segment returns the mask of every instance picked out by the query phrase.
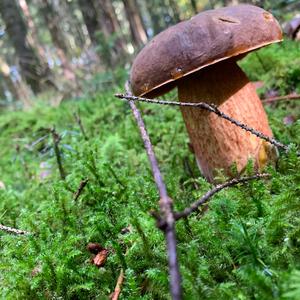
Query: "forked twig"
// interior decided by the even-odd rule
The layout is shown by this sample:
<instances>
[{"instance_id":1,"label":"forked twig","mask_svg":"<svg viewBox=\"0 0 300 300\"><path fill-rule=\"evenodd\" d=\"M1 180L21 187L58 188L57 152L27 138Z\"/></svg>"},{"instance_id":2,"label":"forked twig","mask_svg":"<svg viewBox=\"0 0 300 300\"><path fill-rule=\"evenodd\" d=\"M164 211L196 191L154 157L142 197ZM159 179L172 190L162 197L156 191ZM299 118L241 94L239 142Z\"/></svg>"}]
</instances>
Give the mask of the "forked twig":
<instances>
[{"instance_id":1,"label":"forked twig","mask_svg":"<svg viewBox=\"0 0 300 300\"><path fill-rule=\"evenodd\" d=\"M196 201L189 207L180 212L175 212L174 216L176 220L181 219L179 218L184 218L188 217L191 213L195 212L200 206L208 202L209 199L217 193L224 189L238 184L247 182L251 180L261 179L262 178L266 178L270 176L269 174L264 173L262 174L257 174L252 176L239 178L235 178L222 184L220 184L216 186L205 194L198 200Z\"/></svg>"},{"instance_id":2,"label":"forked twig","mask_svg":"<svg viewBox=\"0 0 300 300\"><path fill-rule=\"evenodd\" d=\"M128 101L135 101L144 102L163 105L180 106L190 107L207 110L208 111L214 113L220 117L243 129L264 140L274 145L279 148L281 148L286 151L290 150L288 146L254 129L245 124L244 124L239 121L232 118L221 111L215 105L202 102L195 103L191 102L185 102L165 101L157 99L152 99L140 97L132 96L133 95L116 94L115 96L121 99L124 99Z\"/></svg>"},{"instance_id":3,"label":"forked twig","mask_svg":"<svg viewBox=\"0 0 300 300\"><path fill-rule=\"evenodd\" d=\"M141 115L134 102L130 99L129 104L131 108L136 121L139 128L144 145L150 162L153 175L160 197L160 202L159 200L161 218L164 222L165 226L159 228L164 232L167 245L168 258L170 279L170 287L172 299L176 300L180 300L182 296L181 285L181 278L178 265L176 244L175 223L175 217L174 219L172 200L168 195L166 187L162 177L154 151L149 137L147 132ZM126 92L129 98L131 96L128 81L126 84Z\"/></svg>"},{"instance_id":4,"label":"forked twig","mask_svg":"<svg viewBox=\"0 0 300 300\"><path fill-rule=\"evenodd\" d=\"M204 103L185 103L169 101L161 101L161 100L136 97L131 94L129 88L129 84L127 81L126 86L126 94L117 94L116 97L127 100L131 108L139 128L141 135L151 166L154 179L160 195L160 213L153 213L153 216L157 219L159 228L164 232L167 244L169 264L170 284L172 299L181 299L181 279L177 259L176 244L175 223L178 219L187 217L210 199L214 195L225 188L252 180L268 177L268 174L259 174L247 177L233 179L225 183L218 185L209 191L202 197L196 201L189 207L180 212L174 212L172 203L173 203L172 199L168 196L165 184L162 177L153 149L152 145L140 113L135 104L135 101L139 101L166 105L187 106L203 109L210 111L238 126L267 141L280 148L282 148L287 151L289 147L269 137L248 126L237 121L226 115L215 106Z\"/></svg>"},{"instance_id":5,"label":"forked twig","mask_svg":"<svg viewBox=\"0 0 300 300\"><path fill-rule=\"evenodd\" d=\"M10 227L2 225L1 223L0 225L0 230L3 231L4 231L8 233L12 233L18 235L29 235L33 233L26 231Z\"/></svg>"}]
</instances>

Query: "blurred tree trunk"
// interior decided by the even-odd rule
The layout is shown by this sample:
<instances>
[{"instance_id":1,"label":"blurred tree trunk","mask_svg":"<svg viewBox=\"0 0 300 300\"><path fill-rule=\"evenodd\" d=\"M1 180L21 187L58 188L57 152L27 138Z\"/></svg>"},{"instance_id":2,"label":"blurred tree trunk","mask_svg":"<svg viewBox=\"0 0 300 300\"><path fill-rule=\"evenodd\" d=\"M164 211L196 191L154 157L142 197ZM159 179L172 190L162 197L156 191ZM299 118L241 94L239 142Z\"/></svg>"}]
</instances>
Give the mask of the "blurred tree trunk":
<instances>
[{"instance_id":1,"label":"blurred tree trunk","mask_svg":"<svg viewBox=\"0 0 300 300\"><path fill-rule=\"evenodd\" d=\"M196 0L190 0L190 3L194 14L197 14L198 12Z\"/></svg>"},{"instance_id":2,"label":"blurred tree trunk","mask_svg":"<svg viewBox=\"0 0 300 300\"><path fill-rule=\"evenodd\" d=\"M133 43L137 48L141 48L147 41L147 35L144 28L143 21L141 18L136 0L123 0L123 2L127 18L129 22L131 35Z\"/></svg>"},{"instance_id":3,"label":"blurred tree trunk","mask_svg":"<svg viewBox=\"0 0 300 300\"><path fill-rule=\"evenodd\" d=\"M69 88L74 89L76 88L77 81L76 76L74 70L72 66L69 62L67 58L71 56L71 48L68 42L68 37L64 32L60 25L63 21L60 15L55 8L50 0L41 0L40 7L41 14L42 14L46 23L48 29L50 33L52 41L57 50L57 55L60 61L61 66L63 73L64 78L68 83Z\"/></svg>"},{"instance_id":4,"label":"blurred tree trunk","mask_svg":"<svg viewBox=\"0 0 300 300\"><path fill-rule=\"evenodd\" d=\"M105 64L109 67L113 67L114 65L123 61L127 54L126 47L126 41L122 33L121 27L119 22L114 8L112 4L111 0L94 0L94 8L95 6L98 13L98 17L99 23L101 29L100 46L101 57L105 60Z\"/></svg>"},{"instance_id":5,"label":"blurred tree trunk","mask_svg":"<svg viewBox=\"0 0 300 300\"><path fill-rule=\"evenodd\" d=\"M237 0L223 0L223 5L226 6L235 5L239 4L239 1Z\"/></svg>"},{"instance_id":6,"label":"blurred tree trunk","mask_svg":"<svg viewBox=\"0 0 300 300\"><path fill-rule=\"evenodd\" d=\"M97 40L96 33L99 29L100 30L97 13L93 0L78 0L78 2L85 24L86 25L89 36L93 44L97 45Z\"/></svg>"},{"instance_id":7,"label":"blurred tree trunk","mask_svg":"<svg viewBox=\"0 0 300 300\"><path fill-rule=\"evenodd\" d=\"M38 33L31 14L27 3L26 0L17 0L19 1L19 5L22 11L25 21L28 25L29 33L30 34L34 44L39 53L40 56L45 56L45 51L43 47L39 44L38 40Z\"/></svg>"},{"instance_id":8,"label":"blurred tree trunk","mask_svg":"<svg viewBox=\"0 0 300 300\"><path fill-rule=\"evenodd\" d=\"M85 34L84 33L83 27L83 23L79 16L76 10L80 10L77 3L73 1L62 0L63 5L64 7L64 11L69 13L67 15L66 13L67 19L67 21L70 27L70 31L73 36L74 36L76 41L76 45L80 47L82 49L87 43L87 38Z\"/></svg>"},{"instance_id":9,"label":"blurred tree trunk","mask_svg":"<svg viewBox=\"0 0 300 300\"><path fill-rule=\"evenodd\" d=\"M174 15L174 11L172 11L172 7L170 7L170 0L154 0L150 1L146 1L147 10L148 10L151 20L154 35L155 35L163 30L167 27L171 25L176 23L180 18L178 14L178 17L177 21L175 16Z\"/></svg>"},{"instance_id":10,"label":"blurred tree trunk","mask_svg":"<svg viewBox=\"0 0 300 300\"><path fill-rule=\"evenodd\" d=\"M6 62L0 57L0 79L2 78L8 91L12 94L13 98L22 102L24 107L26 108L30 107L30 93L28 89L24 83L21 79L16 79L14 82L10 74L10 68Z\"/></svg>"},{"instance_id":11,"label":"blurred tree trunk","mask_svg":"<svg viewBox=\"0 0 300 300\"><path fill-rule=\"evenodd\" d=\"M149 14L153 31L153 35L155 35L160 32L165 28L166 24L164 20L164 17L162 13L160 13L157 5L152 5L154 4L150 2L152 1L146 1L146 4L147 10ZM154 1L157 2L157 0Z\"/></svg>"},{"instance_id":12,"label":"blurred tree trunk","mask_svg":"<svg viewBox=\"0 0 300 300\"><path fill-rule=\"evenodd\" d=\"M126 55L126 42L122 34L121 27L118 20L113 6L111 0L78 0L83 16L86 25L91 39L94 45L96 46L104 64L111 67L116 63L121 61Z\"/></svg>"},{"instance_id":13,"label":"blurred tree trunk","mask_svg":"<svg viewBox=\"0 0 300 300\"><path fill-rule=\"evenodd\" d=\"M51 86L55 87L51 78L51 72L45 59L40 56L28 31L28 25L26 21L23 17L19 6L17 0L0 0L0 13L6 26L6 30L18 57L22 75L35 93L41 92L43 88Z\"/></svg>"},{"instance_id":14,"label":"blurred tree trunk","mask_svg":"<svg viewBox=\"0 0 300 300\"><path fill-rule=\"evenodd\" d=\"M172 12L174 23L177 23L181 21L180 14L180 10L178 6L177 1L173 0L169 0L169 5L172 11Z\"/></svg>"},{"instance_id":15,"label":"blurred tree trunk","mask_svg":"<svg viewBox=\"0 0 300 300\"><path fill-rule=\"evenodd\" d=\"M122 34L121 27L116 15L115 10L112 4L111 0L94 0L95 2L95 6L97 10L99 13L99 22L103 31L107 38L112 36L113 34L115 37L115 43L121 51L124 51L126 42L123 37Z\"/></svg>"},{"instance_id":16,"label":"blurred tree trunk","mask_svg":"<svg viewBox=\"0 0 300 300\"><path fill-rule=\"evenodd\" d=\"M62 21L59 15L55 10L50 0L41 0L40 7L40 11L44 19L51 36L52 41L55 47L62 50L64 54L68 55L69 53L70 48L67 41L67 38L64 33L60 25Z\"/></svg>"}]
</instances>

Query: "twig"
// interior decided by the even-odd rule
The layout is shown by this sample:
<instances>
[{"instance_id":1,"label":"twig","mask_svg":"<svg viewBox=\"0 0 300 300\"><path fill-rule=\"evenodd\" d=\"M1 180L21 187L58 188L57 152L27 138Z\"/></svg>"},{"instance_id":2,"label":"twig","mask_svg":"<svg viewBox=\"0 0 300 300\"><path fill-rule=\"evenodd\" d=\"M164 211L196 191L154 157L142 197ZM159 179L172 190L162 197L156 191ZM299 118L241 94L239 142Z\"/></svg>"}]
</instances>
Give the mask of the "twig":
<instances>
[{"instance_id":1,"label":"twig","mask_svg":"<svg viewBox=\"0 0 300 300\"><path fill-rule=\"evenodd\" d=\"M18 235L29 235L33 233L26 231L10 227L2 225L1 223L0 225L0 230L10 233L12 233Z\"/></svg>"},{"instance_id":2,"label":"twig","mask_svg":"<svg viewBox=\"0 0 300 300\"><path fill-rule=\"evenodd\" d=\"M300 101L300 95L298 94L290 94L288 95L275 97L271 97L263 99L262 102L265 103L271 103L281 101L285 101L299 99Z\"/></svg>"},{"instance_id":3,"label":"twig","mask_svg":"<svg viewBox=\"0 0 300 300\"><path fill-rule=\"evenodd\" d=\"M88 140L88 137L87 136L81 120L80 116L78 112L74 112L73 114L74 118L78 125L83 136L86 141Z\"/></svg>"},{"instance_id":4,"label":"twig","mask_svg":"<svg viewBox=\"0 0 300 300\"><path fill-rule=\"evenodd\" d=\"M252 180L260 179L262 178L266 178L270 176L269 174L257 174L252 176L239 178L235 178L229 181L222 184L219 184L209 191L198 200L196 201L189 207L180 212L175 212L174 216L176 220L181 219L179 218L184 218L188 217L191 213L195 212L199 207L207 202L213 196L217 193L226 188L229 187Z\"/></svg>"},{"instance_id":5,"label":"twig","mask_svg":"<svg viewBox=\"0 0 300 300\"><path fill-rule=\"evenodd\" d=\"M153 175L160 197L159 203L161 216L159 217L165 222L165 226L159 228L164 232L167 245L169 267L170 281L170 287L172 299L177 300L181 299L181 277L179 272L179 268L177 258L176 242L175 225L175 221L173 211L172 199L168 195L166 187L162 177L154 151L144 123L140 113L135 104L132 98L129 87L129 83L127 81L126 86L126 96L124 95L122 96L128 97L129 103L136 121L139 128L142 139L150 162Z\"/></svg>"},{"instance_id":6,"label":"twig","mask_svg":"<svg viewBox=\"0 0 300 300\"><path fill-rule=\"evenodd\" d=\"M116 285L114 291L110 297L111 300L118 300L124 280L124 273L123 269L121 269L119 277L118 277Z\"/></svg>"},{"instance_id":7,"label":"twig","mask_svg":"<svg viewBox=\"0 0 300 300\"><path fill-rule=\"evenodd\" d=\"M58 145L59 143L61 138L59 134L56 132L55 128L51 128L50 131L52 135L54 150L58 167L59 169L60 176L62 180L65 180L66 175L62 164L61 154Z\"/></svg>"},{"instance_id":8,"label":"twig","mask_svg":"<svg viewBox=\"0 0 300 300\"><path fill-rule=\"evenodd\" d=\"M165 101L157 99L151 99L133 96L132 95L116 94L115 96L121 99L125 99L128 101L135 101L151 103L163 105L180 106L184 106L202 109L209 111L213 113L239 127L266 141L274 145L279 148L281 148L288 152L289 147L270 137L244 124L239 121L234 119L220 111L214 104L209 104L202 102L197 103L185 102Z\"/></svg>"},{"instance_id":9,"label":"twig","mask_svg":"<svg viewBox=\"0 0 300 300\"><path fill-rule=\"evenodd\" d=\"M74 194L74 196L73 200L76 202L81 194L83 190L87 184L89 180L88 178L86 179L85 179L81 181L77 190Z\"/></svg>"}]
</instances>

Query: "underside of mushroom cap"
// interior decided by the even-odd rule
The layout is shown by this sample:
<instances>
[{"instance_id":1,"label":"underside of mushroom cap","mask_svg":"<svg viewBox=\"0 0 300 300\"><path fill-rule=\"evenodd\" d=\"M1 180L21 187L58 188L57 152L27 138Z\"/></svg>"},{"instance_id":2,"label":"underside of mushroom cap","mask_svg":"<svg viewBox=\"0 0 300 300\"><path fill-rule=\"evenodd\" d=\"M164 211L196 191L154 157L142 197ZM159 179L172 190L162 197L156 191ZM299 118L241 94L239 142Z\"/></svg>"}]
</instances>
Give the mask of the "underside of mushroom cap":
<instances>
[{"instance_id":1,"label":"underside of mushroom cap","mask_svg":"<svg viewBox=\"0 0 300 300\"><path fill-rule=\"evenodd\" d=\"M177 24L160 33L150 41L138 55L133 64L130 77L132 89L134 94L140 96L148 96L155 94L157 95L162 94L176 86L175 81L205 67L223 60L240 55L273 43L282 41L282 31L276 19L268 12L258 7L250 5L238 5L235 6L205 11L200 13L189 20Z\"/></svg>"}]
</instances>

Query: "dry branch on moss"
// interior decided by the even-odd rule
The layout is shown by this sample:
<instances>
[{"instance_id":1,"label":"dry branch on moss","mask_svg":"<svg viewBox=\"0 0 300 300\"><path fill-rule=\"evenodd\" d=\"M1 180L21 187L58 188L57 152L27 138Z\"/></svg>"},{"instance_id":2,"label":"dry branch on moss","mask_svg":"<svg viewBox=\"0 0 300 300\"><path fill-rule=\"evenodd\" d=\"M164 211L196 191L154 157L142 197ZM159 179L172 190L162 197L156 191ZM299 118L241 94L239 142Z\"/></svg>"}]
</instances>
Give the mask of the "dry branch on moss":
<instances>
[{"instance_id":1,"label":"dry branch on moss","mask_svg":"<svg viewBox=\"0 0 300 300\"><path fill-rule=\"evenodd\" d=\"M79 112L74 112L73 115L75 120L78 125L83 136L86 141L88 140L88 137L87 136L83 125L82 122Z\"/></svg>"},{"instance_id":2,"label":"dry branch on moss","mask_svg":"<svg viewBox=\"0 0 300 300\"><path fill-rule=\"evenodd\" d=\"M192 107L196 109L203 109L213 113L239 127L266 141L283 150L288 151L289 147L287 145L283 144L275 139L268 136L260 132L253 128L249 127L249 126L238 121L225 114L216 107L215 105L202 102L195 103L191 102L183 102L167 101L156 99L152 99L140 97L129 95L119 94L114 95L120 99L124 99L128 101L134 101L150 103L163 105L178 106Z\"/></svg>"},{"instance_id":3,"label":"dry branch on moss","mask_svg":"<svg viewBox=\"0 0 300 300\"><path fill-rule=\"evenodd\" d=\"M73 198L75 202L77 201L83 191L85 187L88 183L89 179L87 179L89 178L85 179L81 181L77 190L74 194L74 198Z\"/></svg>"},{"instance_id":4,"label":"dry branch on moss","mask_svg":"<svg viewBox=\"0 0 300 300\"><path fill-rule=\"evenodd\" d=\"M0 225L0 229L1 231L5 231L5 232L14 234L19 235L29 235L33 233L26 231L10 227L2 225L1 223Z\"/></svg>"},{"instance_id":5,"label":"dry branch on moss","mask_svg":"<svg viewBox=\"0 0 300 300\"><path fill-rule=\"evenodd\" d=\"M139 128L142 139L150 162L153 175L160 197L159 205L160 207L160 217L164 222L165 226L161 228L164 233L167 245L169 267L170 281L170 287L172 299L177 300L182 299L181 282L181 278L178 265L176 243L175 224L175 220L173 210L173 203L172 199L168 195L167 190L161 174L155 154L149 137L147 132L141 115L133 100L128 102L132 110L135 119ZM130 94L129 84L127 82L126 88L127 95L131 95Z\"/></svg>"},{"instance_id":6,"label":"dry branch on moss","mask_svg":"<svg viewBox=\"0 0 300 300\"><path fill-rule=\"evenodd\" d=\"M170 283L170 287L172 299L182 299L181 280L177 258L176 241L175 222L181 218L186 218L200 206L207 202L211 197L225 188L249 181L268 177L268 174L257 174L249 177L235 178L222 184L217 185L189 207L180 212L174 212L173 207L173 201L168 195L165 184L163 180L151 142L141 115L135 104L135 101L140 101L165 105L190 106L210 111L238 126L267 141L280 148L282 148L287 151L289 147L285 145L235 120L221 112L216 106L203 103L182 103L178 102L154 100L146 98L136 97L130 93L129 85L127 82L126 87L126 94L117 94L116 97L127 100L131 108L137 124L150 162L153 175L160 197L159 205L161 210L152 214L157 219L158 227L164 232L167 246L169 265Z\"/></svg>"},{"instance_id":7,"label":"dry branch on moss","mask_svg":"<svg viewBox=\"0 0 300 300\"><path fill-rule=\"evenodd\" d=\"M66 176L65 170L64 170L62 162L61 153L58 145L59 145L61 138L61 137L56 131L54 127L51 129L50 130L51 135L52 133L53 145L55 154L57 162L57 163L59 170L60 176L62 180L65 180Z\"/></svg>"},{"instance_id":8,"label":"dry branch on moss","mask_svg":"<svg viewBox=\"0 0 300 300\"><path fill-rule=\"evenodd\" d=\"M265 103L269 104L271 103L283 101L298 100L300 100L300 95L298 94L292 94L288 95L275 97L271 97L263 99L262 102Z\"/></svg>"},{"instance_id":9,"label":"dry branch on moss","mask_svg":"<svg viewBox=\"0 0 300 300\"><path fill-rule=\"evenodd\" d=\"M180 212L175 212L175 219L177 220L181 218L185 218L187 217L194 212L197 211L200 206L208 202L215 194L228 187L230 187L239 184L245 183L252 180L255 180L269 177L271 175L263 173L265 174L257 174L252 176L239 178L235 178L231 180L221 184L217 185L213 188L210 190L198 200L191 204L191 206L187 208Z\"/></svg>"},{"instance_id":10,"label":"dry branch on moss","mask_svg":"<svg viewBox=\"0 0 300 300\"><path fill-rule=\"evenodd\" d=\"M118 300L119 298L119 294L120 296L122 286L124 281L124 272L122 268L119 275L119 276L117 280L117 281L114 292L112 294L109 298L112 300Z\"/></svg>"}]
</instances>

